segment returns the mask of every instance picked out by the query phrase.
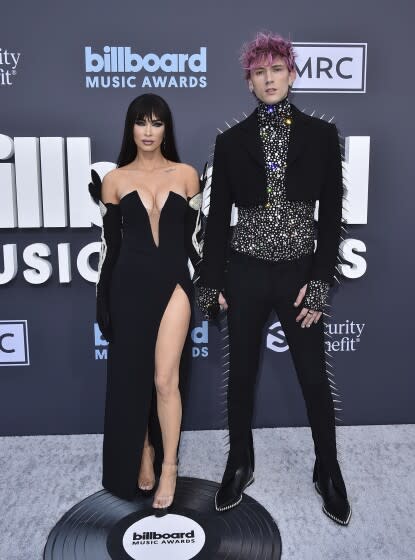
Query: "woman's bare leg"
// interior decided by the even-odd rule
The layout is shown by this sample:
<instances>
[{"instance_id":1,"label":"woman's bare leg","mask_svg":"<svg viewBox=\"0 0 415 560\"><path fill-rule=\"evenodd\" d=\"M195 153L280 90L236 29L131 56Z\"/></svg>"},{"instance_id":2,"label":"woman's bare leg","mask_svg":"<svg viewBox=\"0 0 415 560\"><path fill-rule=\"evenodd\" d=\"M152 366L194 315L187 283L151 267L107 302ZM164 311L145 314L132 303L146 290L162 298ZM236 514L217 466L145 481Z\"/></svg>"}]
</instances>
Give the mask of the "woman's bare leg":
<instances>
[{"instance_id":1,"label":"woman's bare leg","mask_svg":"<svg viewBox=\"0 0 415 560\"><path fill-rule=\"evenodd\" d=\"M155 484L154 464L154 449L151 445L149 441L148 434L148 429L146 432L141 459L140 470L138 480L138 485L141 490L152 490Z\"/></svg>"},{"instance_id":2,"label":"woman's bare leg","mask_svg":"<svg viewBox=\"0 0 415 560\"><path fill-rule=\"evenodd\" d=\"M163 466L159 484L152 507L161 508L168 507L173 500L176 482L177 470L177 449L179 440L182 415L182 408L179 387L179 369L181 356L189 326L191 312L188 298L181 286L177 285L163 315L159 329L155 352L155 382L157 393L157 409L161 428L164 454Z\"/></svg>"}]
</instances>

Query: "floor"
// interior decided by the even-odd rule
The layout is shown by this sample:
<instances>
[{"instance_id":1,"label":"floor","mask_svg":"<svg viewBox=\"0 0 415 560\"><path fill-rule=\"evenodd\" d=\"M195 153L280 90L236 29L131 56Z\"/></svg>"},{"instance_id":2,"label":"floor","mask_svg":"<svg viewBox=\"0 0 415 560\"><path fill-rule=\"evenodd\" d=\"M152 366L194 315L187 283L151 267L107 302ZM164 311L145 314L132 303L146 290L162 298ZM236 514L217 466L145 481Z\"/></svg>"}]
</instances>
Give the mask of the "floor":
<instances>
[{"instance_id":1,"label":"floor","mask_svg":"<svg viewBox=\"0 0 415 560\"><path fill-rule=\"evenodd\" d=\"M412 520L415 508L415 425L338 427L340 459L353 510L349 527L337 526L321 512L321 501L311 484L312 446L309 428L257 429L254 434L257 465L255 483L246 492L267 508L278 524L283 544L282 560L413 560L415 556L415 531ZM85 497L100 489L102 435L79 435L73 436L0 437L0 560L40 560L45 542L52 527L67 510ZM202 431L183 433L179 474L219 481L226 461L225 433L220 431Z\"/></svg>"}]
</instances>

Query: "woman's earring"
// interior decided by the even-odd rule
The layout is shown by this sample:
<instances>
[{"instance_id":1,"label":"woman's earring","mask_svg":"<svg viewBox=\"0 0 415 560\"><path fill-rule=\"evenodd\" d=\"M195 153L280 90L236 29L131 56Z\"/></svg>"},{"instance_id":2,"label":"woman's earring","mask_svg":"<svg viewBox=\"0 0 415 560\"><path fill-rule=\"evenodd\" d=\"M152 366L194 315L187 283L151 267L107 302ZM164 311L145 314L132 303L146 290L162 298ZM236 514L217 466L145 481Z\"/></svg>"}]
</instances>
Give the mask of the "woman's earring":
<instances>
[{"instance_id":1,"label":"woman's earring","mask_svg":"<svg viewBox=\"0 0 415 560\"><path fill-rule=\"evenodd\" d=\"M164 137L163 139L162 146L165 151L166 148L166 138Z\"/></svg>"}]
</instances>

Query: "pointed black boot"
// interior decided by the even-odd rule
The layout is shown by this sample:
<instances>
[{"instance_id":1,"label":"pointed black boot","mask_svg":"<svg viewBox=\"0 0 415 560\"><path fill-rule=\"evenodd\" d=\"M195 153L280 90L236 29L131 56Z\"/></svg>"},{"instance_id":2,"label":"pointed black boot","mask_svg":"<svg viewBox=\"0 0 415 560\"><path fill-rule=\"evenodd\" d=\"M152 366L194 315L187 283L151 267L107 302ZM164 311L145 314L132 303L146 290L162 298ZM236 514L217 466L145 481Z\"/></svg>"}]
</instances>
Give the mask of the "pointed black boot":
<instances>
[{"instance_id":1,"label":"pointed black boot","mask_svg":"<svg viewBox=\"0 0 415 560\"><path fill-rule=\"evenodd\" d=\"M254 458L252 437L245 451L241 453L231 446L224 475L220 487L215 496L215 507L216 511L223 512L235 507L242 501L243 493L247 487L251 485L254 481L254 472L253 470Z\"/></svg>"},{"instance_id":2,"label":"pointed black boot","mask_svg":"<svg viewBox=\"0 0 415 560\"><path fill-rule=\"evenodd\" d=\"M315 485L315 489L319 493L323 500L323 512L331 519L337 523L344 526L348 525L351 517L352 511L346 495L343 495L335 486L329 473L319 465L320 464L316 461L313 474L313 481Z\"/></svg>"},{"instance_id":3,"label":"pointed black boot","mask_svg":"<svg viewBox=\"0 0 415 560\"><path fill-rule=\"evenodd\" d=\"M254 474L250 465L245 465L237 468L232 474L228 475L225 474L220 487L215 496L215 509L219 512L223 512L235 507L241 503L245 489L254 482Z\"/></svg>"}]
</instances>

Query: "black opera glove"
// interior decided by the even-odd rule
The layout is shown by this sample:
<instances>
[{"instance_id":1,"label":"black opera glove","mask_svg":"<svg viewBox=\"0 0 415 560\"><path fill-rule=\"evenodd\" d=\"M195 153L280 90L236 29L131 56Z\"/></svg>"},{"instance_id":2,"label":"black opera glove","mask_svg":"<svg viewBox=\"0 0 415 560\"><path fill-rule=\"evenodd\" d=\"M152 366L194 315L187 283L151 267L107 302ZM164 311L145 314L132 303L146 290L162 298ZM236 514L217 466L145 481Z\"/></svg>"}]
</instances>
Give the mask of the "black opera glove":
<instances>
[{"instance_id":1,"label":"black opera glove","mask_svg":"<svg viewBox=\"0 0 415 560\"><path fill-rule=\"evenodd\" d=\"M121 214L119 206L110 203L106 204L100 203L100 207L102 215L103 223L101 239L101 247L98 270L98 278L96 286L96 319L104 338L109 342L113 342L113 334L111 326L109 298L111 277L113 268L118 257L121 243Z\"/></svg>"},{"instance_id":2,"label":"black opera glove","mask_svg":"<svg viewBox=\"0 0 415 560\"><path fill-rule=\"evenodd\" d=\"M92 179L92 183L89 184L89 191L93 199L99 206L101 212L102 218L101 246L98 269L98 277L96 287L96 319L102 334L108 342L113 342L113 334L111 326L110 309L109 299L112 271L118 257L121 244L122 234L121 235L122 223L120 206L110 203L104 204L101 199L101 181L98 175L93 169L91 173Z\"/></svg>"},{"instance_id":3,"label":"black opera glove","mask_svg":"<svg viewBox=\"0 0 415 560\"><path fill-rule=\"evenodd\" d=\"M194 269L193 282L196 283L199 277L199 269L202 257L202 233L201 212L203 194L200 192L192 197L187 199L188 203L185 218L185 245L188 257L189 257Z\"/></svg>"},{"instance_id":4,"label":"black opera glove","mask_svg":"<svg viewBox=\"0 0 415 560\"><path fill-rule=\"evenodd\" d=\"M326 303L330 287L329 283L321 280L310 280L307 285L306 293L304 299L303 303L303 307L310 309L314 311L323 311L324 307Z\"/></svg>"},{"instance_id":5,"label":"black opera glove","mask_svg":"<svg viewBox=\"0 0 415 560\"><path fill-rule=\"evenodd\" d=\"M220 292L218 289L201 286L199 286L197 290L196 297L197 304L200 309L202 313L204 318L208 320L212 320L216 319L218 315L220 310L220 306L218 300Z\"/></svg>"}]
</instances>

